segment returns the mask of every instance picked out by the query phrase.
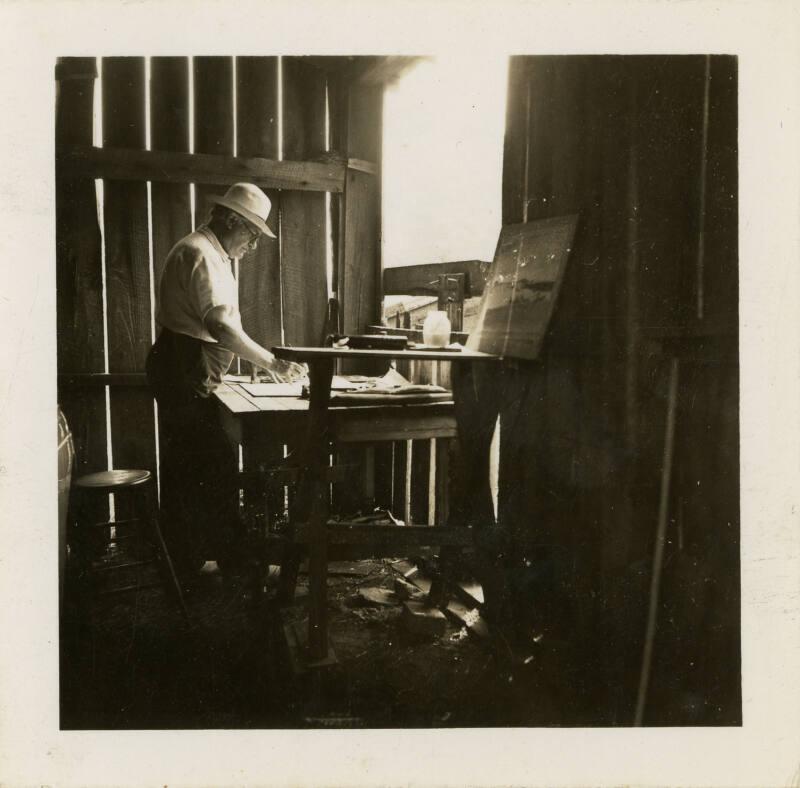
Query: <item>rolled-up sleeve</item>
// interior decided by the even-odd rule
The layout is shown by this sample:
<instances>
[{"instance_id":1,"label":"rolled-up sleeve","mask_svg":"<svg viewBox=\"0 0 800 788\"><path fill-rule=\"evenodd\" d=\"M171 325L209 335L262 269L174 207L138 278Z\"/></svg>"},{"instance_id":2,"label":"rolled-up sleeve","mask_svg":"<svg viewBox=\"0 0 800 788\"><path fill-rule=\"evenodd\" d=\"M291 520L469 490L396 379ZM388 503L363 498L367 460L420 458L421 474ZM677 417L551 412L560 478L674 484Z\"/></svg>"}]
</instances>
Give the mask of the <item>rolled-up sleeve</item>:
<instances>
[{"instance_id":1,"label":"rolled-up sleeve","mask_svg":"<svg viewBox=\"0 0 800 788\"><path fill-rule=\"evenodd\" d=\"M219 266L210 261L203 256L199 256L192 262L187 289L190 300L200 321L204 322L209 310L219 306L228 306L238 312L237 305L237 300L231 288L231 276L220 270Z\"/></svg>"}]
</instances>

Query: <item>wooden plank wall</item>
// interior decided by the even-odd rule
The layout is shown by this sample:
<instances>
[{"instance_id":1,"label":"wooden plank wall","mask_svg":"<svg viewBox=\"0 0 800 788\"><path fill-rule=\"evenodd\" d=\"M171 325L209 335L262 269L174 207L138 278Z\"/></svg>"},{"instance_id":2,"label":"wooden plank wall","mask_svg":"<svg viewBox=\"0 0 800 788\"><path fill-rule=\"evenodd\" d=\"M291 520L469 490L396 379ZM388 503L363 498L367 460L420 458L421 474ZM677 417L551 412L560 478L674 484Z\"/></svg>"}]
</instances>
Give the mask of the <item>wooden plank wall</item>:
<instances>
[{"instance_id":1,"label":"wooden plank wall","mask_svg":"<svg viewBox=\"0 0 800 788\"><path fill-rule=\"evenodd\" d=\"M56 181L56 221L57 321L58 343L57 367L59 372L97 373L105 371L104 344L102 247L94 180L59 177ZM64 58L57 65L58 93L56 120L56 145L91 144L93 136L93 106L95 91L96 67L94 58ZM90 390L59 390L59 402L73 434L76 452L75 472L79 474L106 467L107 443L105 408L105 389ZM108 504L99 504L93 515L102 520L108 517Z\"/></svg>"},{"instance_id":2,"label":"wooden plank wall","mask_svg":"<svg viewBox=\"0 0 800 788\"><path fill-rule=\"evenodd\" d=\"M348 168L341 194L327 201L319 186L269 190L274 206L269 221L279 240L262 239L257 251L243 258L237 266L243 327L261 344L317 344L321 342L329 289L339 299L342 331L358 332L379 321L381 293L380 228L381 86L359 82L357 66L315 68L309 59L263 57L152 57L148 82L145 58L103 58L103 146L118 151L116 177L103 180L108 337L104 337L102 252L93 186L88 178L59 179L59 193L71 196L59 202L59 372L109 372L119 376L110 381L110 436L106 436L103 390L65 388L60 394L75 430L81 468L105 468L108 447L115 466L156 467L156 435L153 403L142 384L145 359L152 340L160 274L169 249L194 226L206 221L210 206L208 196L225 192L225 180L194 184L194 215L188 177L150 183L130 170L118 170L126 151L146 151L148 106L151 151L221 157L205 164L219 176L219 163L261 160L312 161L333 148L341 159L353 158L371 163L376 173ZM432 478L430 442L369 447L363 460L364 488L336 497L342 512L377 504L415 522L429 522L431 483L441 494L446 485ZM77 81L71 80L62 94L59 146L82 146L91 153L92 135L91 79L76 93ZM67 59L75 69L94 68L94 59ZM430 369L405 370L416 379L430 380ZM328 243L332 243L332 278L327 279ZM283 127L283 151L279 150L279 116ZM282 82L283 105L278 107L279 75ZM104 341L108 341L109 367L104 364ZM283 498L270 502L271 511L280 508ZM440 466L444 466L445 447L439 446ZM96 236L81 230L94 224ZM146 171L155 178L157 162ZM326 137L326 113L331 136Z\"/></svg>"},{"instance_id":3,"label":"wooden plank wall","mask_svg":"<svg viewBox=\"0 0 800 788\"><path fill-rule=\"evenodd\" d=\"M707 144L705 322L698 325L696 314L701 203L702 136L706 57L520 57L511 59L503 191L504 223L577 212L581 222L543 363L510 369L501 419L500 519L512 532L528 534L538 546L527 555L539 569L515 601L517 620L572 644L577 666L571 687L587 706L601 709L607 723L631 723L641 654L662 455L668 356L646 338L671 330L691 339L709 331L722 340L701 342L711 360L686 362L678 417L679 445L673 511L683 530L672 534L666 596L673 623L661 628L647 723L736 723L738 716L738 415L736 351L736 64L734 58L712 57ZM707 593L691 602L686 580Z\"/></svg>"},{"instance_id":4,"label":"wooden plank wall","mask_svg":"<svg viewBox=\"0 0 800 788\"><path fill-rule=\"evenodd\" d=\"M59 400L71 424L78 450L78 470L105 469L109 450L114 465L156 468L156 436L153 401L144 385L144 363L152 340L158 278L171 245L208 217L208 195L224 193L226 180L194 184L196 216L191 213L191 189L187 177L150 183L127 170L120 178L104 178L103 245L93 178L103 165L81 171L80 161L63 159L57 183L58 342ZM323 70L304 58L283 58L283 106L279 106L279 59L274 57L158 57L150 59L150 81L145 58L102 58L102 140L92 140L96 59L68 57L58 64L57 146L60 152L80 146L91 153L93 143L118 150L146 152L148 97L151 151L208 154L211 177L217 179L224 161L237 173L246 162L283 159L288 163L321 158L330 146L326 135L327 81L339 72L334 58ZM240 261L239 280L243 327L267 348L285 341L312 345L320 343L328 298L326 198L321 180L289 178L298 187L269 191L274 206L269 222L279 240L262 239L258 251ZM378 266L376 206L379 202L379 182L363 171L372 219L352 240L373 250L367 255L346 253L361 264ZM380 105L374 100L362 110L362 124L374 136L371 149L360 148L362 155L379 155ZM376 319L378 269L360 276L371 283L368 309L347 312L365 326ZM355 268L331 283L345 305ZM339 174L329 177L332 190L343 190L346 148L338 149ZM109 373L117 375L90 383L73 373ZM350 91L344 58L337 89ZM336 115L339 105L332 107L331 128L347 128ZM106 413L104 384L110 384L110 414ZM284 150L279 150L278 127L282 114ZM350 203L354 213L363 212L354 193ZM106 415L110 415L111 435L106 434ZM194 132L190 141L192 104Z\"/></svg>"}]
</instances>

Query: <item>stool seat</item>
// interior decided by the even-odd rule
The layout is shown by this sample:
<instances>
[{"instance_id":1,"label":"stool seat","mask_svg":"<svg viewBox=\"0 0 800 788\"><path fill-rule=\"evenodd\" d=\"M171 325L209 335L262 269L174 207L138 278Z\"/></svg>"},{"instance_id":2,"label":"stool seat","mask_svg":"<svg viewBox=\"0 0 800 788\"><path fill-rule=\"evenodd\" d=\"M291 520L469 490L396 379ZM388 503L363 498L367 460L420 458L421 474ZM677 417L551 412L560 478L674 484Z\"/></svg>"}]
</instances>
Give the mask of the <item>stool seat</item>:
<instances>
[{"instance_id":1,"label":"stool seat","mask_svg":"<svg viewBox=\"0 0 800 788\"><path fill-rule=\"evenodd\" d=\"M124 470L111 470L87 474L79 477L72 483L76 487L101 491L105 490L110 491L133 487L145 483L151 479L151 472L143 469L128 469Z\"/></svg>"},{"instance_id":2,"label":"stool seat","mask_svg":"<svg viewBox=\"0 0 800 788\"><path fill-rule=\"evenodd\" d=\"M117 469L84 474L71 483L76 497L74 508L72 543L84 607L88 607L86 600L89 596L91 579L101 572L107 577L110 570L133 568L156 561L162 564L165 584L171 587L188 623L189 617L179 582L160 527L153 473L145 469ZM156 558L138 559L125 563L111 564L95 569L96 562L92 555L93 548L89 534L89 528L115 529L109 536L109 541L117 543L122 539L141 538L143 529L149 531L156 554ZM85 505L94 497L109 494L125 497L133 504L135 516L131 519L98 523L91 520ZM137 578L137 583L104 590L103 594L137 590L141 587ZM124 528L133 528L133 533L126 536L120 536L117 529Z\"/></svg>"}]
</instances>

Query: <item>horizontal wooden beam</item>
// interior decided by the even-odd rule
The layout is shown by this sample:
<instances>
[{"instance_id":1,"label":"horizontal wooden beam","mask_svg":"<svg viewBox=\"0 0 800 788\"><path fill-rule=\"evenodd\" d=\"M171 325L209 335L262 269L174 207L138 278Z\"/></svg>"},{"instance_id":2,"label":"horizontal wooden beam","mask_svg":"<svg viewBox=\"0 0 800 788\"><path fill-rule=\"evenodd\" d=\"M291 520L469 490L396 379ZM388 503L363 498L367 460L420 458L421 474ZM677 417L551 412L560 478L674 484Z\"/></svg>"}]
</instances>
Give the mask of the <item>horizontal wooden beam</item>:
<instances>
[{"instance_id":1,"label":"horizontal wooden beam","mask_svg":"<svg viewBox=\"0 0 800 788\"><path fill-rule=\"evenodd\" d=\"M356 170L362 172L373 175L377 175L378 168L375 163L361 159L355 158L349 158L347 161L347 165L348 169Z\"/></svg>"},{"instance_id":2,"label":"horizontal wooden beam","mask_svg":"<svg viewBox=\"0 0 800 788\"><path fill-rule=\"evenodd\" d=\"M418 295L425 294L438 295L438 276L445 274L465 273L465 297L479 296L483 291L491 263L477 260L469 260L386 268L383 273L383 295Z\"/></svg>"},{"instance_id":3,"label":"horizontal wooden beam","mask_svg":"<svg viewBox=\"0 0 800 788\"><path fill-rule=\"evenodd\" d=\"M227 185L245 181L267 188L338 193L343 192L346 164L342 159L331 157L325 161L282 161L253 157L237 157L209 154L197 154L161 151L144 151L86 146L74 146L57 151L57 173L62 176L124 180Z\"/></svg>"}]
</instances>

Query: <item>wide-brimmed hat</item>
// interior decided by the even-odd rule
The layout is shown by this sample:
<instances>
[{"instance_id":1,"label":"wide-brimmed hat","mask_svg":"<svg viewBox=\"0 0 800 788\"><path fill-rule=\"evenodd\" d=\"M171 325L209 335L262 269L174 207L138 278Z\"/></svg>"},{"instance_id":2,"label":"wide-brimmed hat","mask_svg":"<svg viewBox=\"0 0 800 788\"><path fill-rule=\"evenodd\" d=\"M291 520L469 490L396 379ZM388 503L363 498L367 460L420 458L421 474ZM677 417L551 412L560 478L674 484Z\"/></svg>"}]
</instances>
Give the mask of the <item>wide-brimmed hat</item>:
<instances>
[{"instance_id":1,"label":"wide-brimmed hat","mask_svg":"<svg viewBox=\"0 0 800 788\"><path fill-rule=\"evenodd\" d=\"M271 201L263 191L255 185L247 183L237 183L230 187L223 197L215 196L208 197L210 202L221 205L239 214L263 233L272 238L276 237L266 224L271 208Z\"/></svg>"}]
</instances>

